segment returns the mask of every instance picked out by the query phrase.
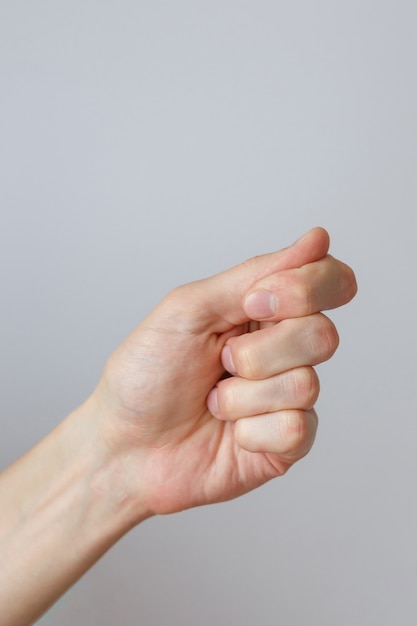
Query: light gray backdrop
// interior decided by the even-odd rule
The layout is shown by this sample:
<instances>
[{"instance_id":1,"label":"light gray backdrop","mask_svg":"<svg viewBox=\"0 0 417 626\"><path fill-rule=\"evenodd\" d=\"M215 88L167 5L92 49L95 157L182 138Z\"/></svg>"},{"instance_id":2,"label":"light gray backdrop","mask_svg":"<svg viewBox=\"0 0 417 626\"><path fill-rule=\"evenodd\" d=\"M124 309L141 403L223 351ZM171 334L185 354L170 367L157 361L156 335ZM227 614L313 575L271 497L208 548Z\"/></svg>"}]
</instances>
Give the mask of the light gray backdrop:
<instances>
[{"instance_id":1,"label":"light gray backdrop","mask_svg":"<svg viewBox=\"0 0 417 626\"><path fill-rule=\"evenodd\" d=\"M334 360L321 367L320 432L313 452L285 477L237 501L149 521L125 538L41 620L42 626L257 626L363 626L409 626L417 620L416 482L417 478L416 254L417 148L417 4L416 0L276 1L0 0L0 144L1 426L0 459L2 468L41 437L93 390L106 356L172 286L217 272L252 255L285 246L313 225L324 225L332 235L332 251L356 269L361 292L352 306L331 315L338 325L342 344Z\"/></svg>"}]
</instances>

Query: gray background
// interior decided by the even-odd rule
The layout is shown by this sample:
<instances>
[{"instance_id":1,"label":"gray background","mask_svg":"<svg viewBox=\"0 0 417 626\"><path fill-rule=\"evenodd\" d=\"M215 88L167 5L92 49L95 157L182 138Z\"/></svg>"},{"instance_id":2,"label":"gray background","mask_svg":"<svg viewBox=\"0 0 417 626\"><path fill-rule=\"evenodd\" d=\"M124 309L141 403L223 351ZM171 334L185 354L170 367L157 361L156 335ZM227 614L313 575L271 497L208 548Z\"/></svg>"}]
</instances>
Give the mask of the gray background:
<instances>
[{"instance_id":1,"label":"gray background","mask_svg":"<svg viewBox=\"0 0 417 626\"><path fill-rule=\"evenodd\" d=\"M254 625L387 626L416 624L417 612L416 480L417 472L416 260L417 140L417 1L371 1L148 1L132 0L0 1L0 145L1 425L0 462L3 467L39 439L93 390L106 356L172 286L216 272L256 254L285 246L313 225L325 225L332 235L332 251L356 269L361 292L352 305L331 315L340 330L341 346L333 361L319 368L323 391L318 406L321 424L314 451L285 477L237 501L146 522L119 543L41 621L42 626L171 626Z\"/></svg>"}]
</instances>

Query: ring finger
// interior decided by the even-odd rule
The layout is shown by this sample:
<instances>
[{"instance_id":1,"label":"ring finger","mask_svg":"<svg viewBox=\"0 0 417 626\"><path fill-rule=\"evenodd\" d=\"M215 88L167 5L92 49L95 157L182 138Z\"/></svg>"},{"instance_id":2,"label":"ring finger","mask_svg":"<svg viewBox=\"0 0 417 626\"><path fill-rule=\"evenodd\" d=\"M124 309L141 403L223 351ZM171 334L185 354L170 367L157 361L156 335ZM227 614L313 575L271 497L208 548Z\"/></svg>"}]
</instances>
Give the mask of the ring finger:
<instances>
[{"instance_id":1,"label":"ring finger","mask_svg":"<svg viewBox=\"0 0 417 626\"><path fill-rule=\"evenodd\" d=\"M279 411L286 409L300 409L307 410L313 407L319 394L319 379L313 368L305 366L289 370L281 374L262 380L249 380L238 377L232 377L221 381L210 393L207 400L209 410L217 419L234 421L241 418Z\"/></svg>"}]
</instances>

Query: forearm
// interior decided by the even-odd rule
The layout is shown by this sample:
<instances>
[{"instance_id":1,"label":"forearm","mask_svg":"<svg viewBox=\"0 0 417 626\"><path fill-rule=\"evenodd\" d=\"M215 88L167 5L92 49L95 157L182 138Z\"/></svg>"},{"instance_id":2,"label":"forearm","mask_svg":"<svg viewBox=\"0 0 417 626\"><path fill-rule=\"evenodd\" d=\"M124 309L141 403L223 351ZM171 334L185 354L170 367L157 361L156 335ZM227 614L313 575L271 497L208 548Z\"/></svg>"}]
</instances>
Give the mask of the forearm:
<instances>
[{"instance_id":1,"label":"forearm","mask_svg":"<svg viewBox=\"0 0 417 626\"><path fill-rule=\"evenodd\" d=\"M125 486L121 459L111 458L104 447L95 440L94 427L89 426L88 403L76 411L26 455L7 469L0 477L0 605L1 623L5 626L22 626L32 623L78 579L125 533L147 515Z\"/></svg>"}]
</instances>

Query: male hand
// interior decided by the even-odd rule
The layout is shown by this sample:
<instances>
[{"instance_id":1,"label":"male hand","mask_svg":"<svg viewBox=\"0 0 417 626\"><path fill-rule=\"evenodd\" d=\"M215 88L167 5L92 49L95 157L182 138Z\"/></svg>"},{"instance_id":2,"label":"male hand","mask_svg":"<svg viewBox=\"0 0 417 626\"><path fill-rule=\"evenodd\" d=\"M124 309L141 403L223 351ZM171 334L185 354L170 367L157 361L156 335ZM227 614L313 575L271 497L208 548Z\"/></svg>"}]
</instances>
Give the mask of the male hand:
<instances>
[{"instance_id":1,"label":"male hand","mask_svg":"<svg viewBox=\"0 0 417 626\"><path fill-rule=\"evenodd\" d=\"M0 475L0 499L3 505L0 520L0 603L1 623L16 626L30 625L121 537L147 517L236 497L283 473L311 449L318 421L313 408L320 386L312 366L332 356L339 339L333 324L320 311L346 304L356 293L356 281L350 268L328 255L328 234L317 228L286 250L252 259L220 275L173 290L110 357L99 385L87 401L68 416L50 433Z\"/></svg>"},{"instance_id":2,"label":"male hand","mask_svg":"<svg viewBox=\"0 0 417 626\"><path fill-rule=\"evenodd\" d=\"M338 335L333 323L319 311L339 307L351 300L357 291L352 269L328 255L329 239L325 230L316 228L290 247L278 252L254 258L224 273L174 289L110 357L99 385L91 398L99 408L101 432L109 453L121 462L128 492L136 492L141 509L148 515L174 512L198 505L227 500L242 494L285 472L311 449L317 428L317 417L313 407L319 391L319 382L313 366L331 357L338 345Z\"/></svg>"}]
</instances>

